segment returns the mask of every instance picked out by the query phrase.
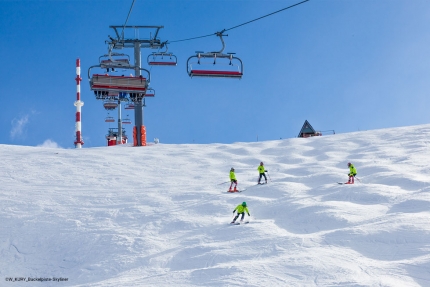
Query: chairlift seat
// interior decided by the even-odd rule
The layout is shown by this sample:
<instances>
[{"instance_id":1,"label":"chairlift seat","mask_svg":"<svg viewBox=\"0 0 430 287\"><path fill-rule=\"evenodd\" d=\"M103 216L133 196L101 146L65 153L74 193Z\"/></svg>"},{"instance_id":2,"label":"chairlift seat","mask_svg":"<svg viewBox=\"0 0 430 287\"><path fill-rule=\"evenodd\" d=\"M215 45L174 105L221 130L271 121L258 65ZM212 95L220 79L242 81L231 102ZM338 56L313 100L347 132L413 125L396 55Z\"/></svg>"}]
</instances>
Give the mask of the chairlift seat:
<instances>
[{"instance_id":1,"label":"chairlift seat","mask_svg":"<svg viewBox=\"0 0 430 287\"><path fill-rule=\"evenodd\" d=\"M228 71L208 70L190 70L189 74L192 78L193 76L202 77L222 77L237 78L241 78L243 75L244 74L238 71Z\"/></svg>"},{"instance_id":2,"label":"chairlift seat","mask_svg":"<svg viewBox=\"0 0 430 287\"><path fill-rule=\"evenodd\" d=\"M159 61L152 61L148 62L148 65L153 66L176 66L177 64L176 62L168 61L169 62L165 61L167 62Z\"/></svg>"}]
</instances>

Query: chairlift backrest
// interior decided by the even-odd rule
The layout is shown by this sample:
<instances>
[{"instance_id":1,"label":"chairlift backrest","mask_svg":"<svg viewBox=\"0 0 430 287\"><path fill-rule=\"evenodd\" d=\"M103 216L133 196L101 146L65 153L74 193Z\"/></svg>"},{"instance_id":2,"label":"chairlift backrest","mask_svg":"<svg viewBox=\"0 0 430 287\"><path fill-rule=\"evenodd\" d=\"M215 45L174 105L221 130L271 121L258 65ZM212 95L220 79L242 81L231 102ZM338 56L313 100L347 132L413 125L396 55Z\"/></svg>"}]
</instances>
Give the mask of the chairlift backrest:
<instances>
[{"instance_id":1,"label":"chairlift backrest","mask_svg":"<svg viewBox=\"0 0 430 287\"><path fill-rule=\"evenodd\" d=\"M130 67L130 64L128 59L122 59L112 60L108 59L106 60L102 60L100 63L101 68L107 69L108 68L115 68Z\"/></svg>"},{"instance_id":2,"label":"chairlift backrest","mask_svg":"<svg viewBox=\"0 0 430 287\"><path fill-rule=\"evenodd\" d=\"M131 76L114 76L106 74L94 74L90 80L90 86L91 90L96 90L114 92L145 92L147 88L148 83L147 79L141 76L137 77Z\"/></svg>"},{"instance_id":3,"label":"chairlift backrest","mask_svg":"<svg viewBox=\"0 0 430 287\"><path fill-rule=\"evenodd\" d=\"M101 68L107 69L112 68L130 67L130 58L128 55L120 53L113 53L109 52L109 54L105 55L99 57L99 61ZM117 57L122 57L120 58L115 58ZM107 59L102 59L102 58L106 58Z\"/></svg>"},{"instance_id":4,"label":"chairlift backrest","mask_svg":"<svg viewBox=\"0 0 430 287\"><path fill-rule=\"evenodd\" d=\"M97 65L95 66L91 66L88 70L88 78L90 82L90 89L94 91L107 91L110 93L127 93L134 92L145 93L146 89L150 82L150 73L148 70L140 68L140 72L145 72L148 76L133 76L132 74L129 76L122 75L120 76L107 74L93 74L91 77L91 69L96 67L101 68L101 65Z\"/></svg>"}]
</instances>

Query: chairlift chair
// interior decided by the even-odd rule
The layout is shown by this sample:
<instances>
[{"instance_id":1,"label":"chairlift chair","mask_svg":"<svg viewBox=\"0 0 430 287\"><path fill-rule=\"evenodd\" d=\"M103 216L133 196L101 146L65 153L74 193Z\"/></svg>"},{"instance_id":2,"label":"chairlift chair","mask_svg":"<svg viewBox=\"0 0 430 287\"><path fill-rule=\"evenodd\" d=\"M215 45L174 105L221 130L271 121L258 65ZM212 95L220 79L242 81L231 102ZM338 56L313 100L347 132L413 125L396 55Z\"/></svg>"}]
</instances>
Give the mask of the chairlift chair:
<instances>
[{"instance_id":1,"label":"chairlift chair","mask_svg":"<svg viewBox=\"0 0 430 287\"><path fill-rule=\"evenodd\" d=\"M108 73L110 68L113 72L115 68L127 68L131 66L130 63L130 58L128 55L120 53L113 53L109 52L109 54L101 56L99 58L100 67L107 70ZM115 58L118 57L123 57L125 56L127 58ZM106 58L107 59L102 59L102 58Z\"/></svg>"},{"instance_id":2,"label":"chairlift chair","mask_svg":"<svg viewBox=\"0 0 430 287\"><path fill-rule=\"evenodd\" d=\"M215 77L236 78L241 79L243 75L243 64L241 59L232 55L235 53L230 53L224 54L223 51L225 47L225 44L222 36L227 36L222 34L222 32L218 32L216 36L219 36L223 46L221 50L217 52L211 52L205 53L200 51L196 51L196 55L189 57L187 61L187 72L190 77ZM202 65L206 65L206 67L211 64L211 67L202 69ZM223 68L226 64L230 68L226 69ZM194 57L198 61L193 61ZM207 61L208 58L212 61Z\"/></svg>"},{"instance_id":3,"label":"chairlift chair","mask_svg":"<svg viewBox=\"0 0 430 287\"><path fill-rule=\"evenodd\" d=\"M132 123L130 118L129 118L127 114L127 118L123 119L122 118L122 123L125 124L131 124Z\"/></svg>"},{"instance_id":4,"label":"chairlift chair","mask_svg":"<svg viewBox=\"0 0 430 287\"><path fill-rule=\"evenodd\" d=\"M106 110L113 110L117 108L118 107L118 103L115 101L111 100L108 100L104 101L103 105Z\"/></svg>"},{"instance_id":5,"label":"chairlift chair","mask_svg":"<svg viewBox=\"0 0 430 287\"><path fill-rule=\"evenodd\" d=\"M136 105L132 102L127 104L126 103L125 108L127 110L134 110L135 106Z\"/></svg>"},{"instance_id":6,"label":"chairlift chair","mask_svg":"<svg viewBox=\"0 0 430 287\"><path fill-rule=\"evenodd\" d=\"M146 92L145 97L154 97L155 95L155 90L152 88L148 88Z\"/></svg>"},{"instance_id":7,"label":"chairlift chair","mask_svg":"<svg viewBox=\"0 0 430 287\"><path fill-rule=\"evenodd\" d=\"M148 73L148 78L141 76L115 76L107 74L94 74L90 77L90 71L89 69L88 76L90 83L90 89L94 91L100 91L112 93L116 93L120 92L125 93L135 92L140 93L145 93L150 81L150 74L148 70L140 69ZM94 66L90 68L91 70Z\"/></svg>"},{"instance_id":8,"label":"chairlift chair","mask_svg":"<svg viewBox=\"0 0 430 287\"><path fill-rule=\"evenodd\" d=\"M112 117L109 116L105 118L105 122L110 122L108 123L115 122L115 119Z\"/></svg>"},{"instance_id":9,"label":"chairlift chair","mask_svg":"<svg viewBox=\"0 0 430 287\"><path fill-rule=\"evenodd\" d=\"M150 55L147 57L147 61L148 65L153 66L176 66L177 64L177 57L172 53L168 53L168 48L166 42L161 45L166 47L166 50L162 52L154 52Z\"/></svg>"}]
</instances>

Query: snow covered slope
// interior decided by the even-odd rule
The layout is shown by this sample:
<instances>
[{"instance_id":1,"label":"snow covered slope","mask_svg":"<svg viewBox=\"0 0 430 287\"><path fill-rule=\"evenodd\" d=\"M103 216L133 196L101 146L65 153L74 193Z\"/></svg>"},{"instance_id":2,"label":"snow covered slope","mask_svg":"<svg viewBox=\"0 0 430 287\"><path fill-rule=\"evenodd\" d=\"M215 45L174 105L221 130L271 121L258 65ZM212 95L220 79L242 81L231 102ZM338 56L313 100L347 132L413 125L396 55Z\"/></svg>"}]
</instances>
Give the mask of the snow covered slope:
<instances>
[{"instance_id":1,"label":"snow covered slope","mask_svg":"<svg viewBox=\"0 0 430 287\"><path fill-rule=\"evenodd\" d=\"M84 149L62 149L0 145L0 155L3 167L0 176L0 286L299 286L430 286L430 125L423 125L310 138L248 143L197 145L169 145L161 144L144 147L121 146ZM251 215L250 224L235 226L230 224L233 209L243 201L247 202ZM245 192L232 194L226 193L229 169L235 167L240 189L246 188ZM347 162L355 163L360 181L353 185L337 185L338 181L347 181ZM269 185L255 186L258 176L257 168L261 160L270 174ZM18 278L28 280L68 280L59 282L47 281L34 283L24 282Z\"/></svg>"}]
</instances>

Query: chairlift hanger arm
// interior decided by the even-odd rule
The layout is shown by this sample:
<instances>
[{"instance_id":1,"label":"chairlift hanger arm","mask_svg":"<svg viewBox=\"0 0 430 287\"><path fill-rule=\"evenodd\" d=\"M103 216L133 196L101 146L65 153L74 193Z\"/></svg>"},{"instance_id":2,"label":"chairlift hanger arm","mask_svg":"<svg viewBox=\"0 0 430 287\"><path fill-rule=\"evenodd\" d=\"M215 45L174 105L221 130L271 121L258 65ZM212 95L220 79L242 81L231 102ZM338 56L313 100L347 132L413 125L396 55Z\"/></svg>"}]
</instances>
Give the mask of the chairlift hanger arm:
<instances>
[{"instance_id":1,"label":"chairlift hanger arm","mask_svg":"<svg viewBox=\"0 0 430 287\"><path fill-rule=\"evenodd\" d=\"M222 37L225 36L229 36L227 35L223 35L224 30L220 32L216 32L216 34L215 32L216 36L220 37L220 39L222 43L222 49L218 52L216 53L222 53L224 51L225 47L225 43Z\"/></svg>"}]
</instances>

